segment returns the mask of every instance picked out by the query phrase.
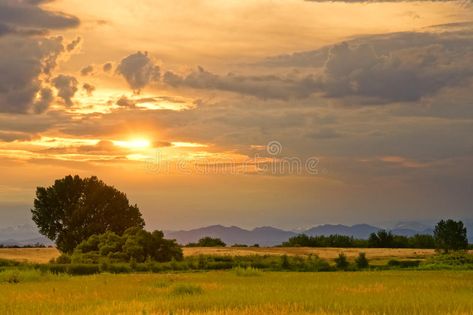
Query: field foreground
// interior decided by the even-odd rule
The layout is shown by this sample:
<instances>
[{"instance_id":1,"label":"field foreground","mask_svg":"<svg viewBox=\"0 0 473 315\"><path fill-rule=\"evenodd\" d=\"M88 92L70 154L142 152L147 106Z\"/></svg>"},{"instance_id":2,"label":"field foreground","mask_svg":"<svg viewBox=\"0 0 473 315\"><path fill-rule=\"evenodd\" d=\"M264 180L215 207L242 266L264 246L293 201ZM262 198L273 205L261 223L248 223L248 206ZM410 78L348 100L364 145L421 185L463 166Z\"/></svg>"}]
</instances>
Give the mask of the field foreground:
<instances>
[{"instance_id":1,"label":"field foreground","mask_svg":"<svg viewBox=\"0 0 473 315\"><path fill-rule=\"evenodd\" d=\"M17 283L0 283L0 314L58 314L62 313L81 314L284 314L467 314L473 314L473 272L429 271L419 272L405 271L313 273L275 272L249 272L223 271L217 272L169 274L138 274L116 275L104 274L81 277L45 275L24 275L25 279Z\"/></svg>"}]
</instances>

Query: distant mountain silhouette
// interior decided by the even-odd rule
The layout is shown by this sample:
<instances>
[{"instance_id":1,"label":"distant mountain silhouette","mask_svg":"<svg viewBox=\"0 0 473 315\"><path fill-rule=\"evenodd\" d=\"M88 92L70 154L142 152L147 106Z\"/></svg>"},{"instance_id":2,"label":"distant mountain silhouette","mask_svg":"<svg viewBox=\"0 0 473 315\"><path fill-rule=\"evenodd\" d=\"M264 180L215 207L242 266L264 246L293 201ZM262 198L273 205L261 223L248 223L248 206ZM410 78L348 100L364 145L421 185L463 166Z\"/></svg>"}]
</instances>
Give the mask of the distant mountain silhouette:
<instances>
[{"instance_id":1,"label":"distant mountain silhouette","mask_svg":"<svg viewBox=\"0 0 473 315\"><path fill-rule=\"evenodd\" d=\"M335 234L347 236L352 236L355 238L363 239L367 239L371 233L379 231L381 228L373 226L366 224L359 224L351 226L341 225L334 225L327 224L314 227L305 231L304 234L311 236L328 235Z\"/></svg>"},{"instance_id":2,"label":"distant mountain silhouette","mask_svg":"<svg viewBox=\"0 0 473 315\"><path fill-rule=\"evenodd\" d=\"M384 228L366 224L358 224L351 226L337 224L339 225L324 224L299 232L288 231L272 227L261 227L250 230L243 229L235 226L227 227L220 225L214 225L206 227L188 230L174 231L165 231L165 237L175 239L179 243L184 245L189 243L196 242L201 238L207 236L219 238L228 245L239 244L253 245L257 243L262 246L272 246L279 245L283 242L287 241L289 238L298 234L305 234L313 236L337 234L362 239L367 239L371 233L379 231ZM420 224L411 224L420 230L407 228L403 225L398 225L390 231L395 235L411 236L418 234L433 234L433 229ZM469 231L473 231L473 226L471 226Z\"/></svg>"},{"instance_id":3,"label":"distant mountain silhouette","mask_svg":"<svg viewBox=\"0 0 473 315\"><path fill-rule=\"evenodd\" d=\"M50 240L38 232L37 228L32 225L25 224L12 227L8 227L0 228L0 244L7 246L16 246L33 245L38 243L45 245L53 245L54 243Z\"/></svg>"},{"instance_id":4,"label":"distant mountain silhouette","mask_svg":"<svg viewBox=\"0 0 473 315\"><path fill-rule=\"evenodd\" d=\"M325 224L300 231L288 231L268 226L260 227L250 230L245 229L235 226L226 227L221 225L215 225L188 230L172 231L164 231L166 238L176 239L179 243L184 245L192 242L196 242L201 238L207 236L220 238L228 245L238 244L268 246L280 245L291 237L303 233L311 236L336 234L350 236L361 239L367 239L371 233L376 232L384 228L366 224L357 224L352 226L337 224L339 225ZM26 224L13 227L0 228L0 244L7 245L28 245L38 243L52 246L53 242L38 233L36 226ZM396 224L391 230L392 234L407 236L412 236L416 234L433 234L433 228L427 225L417 222L403 222ZM469 232L469 241L473 244L473 221L466 220L465 224Z\"/></svg>"},{"instance_id":5,"label":"distant mountain silhouette","mask_svg":"<svg viewBox=\"0 0 473 315\"><path fill-rule=\"evenodd\" d=\"M296 234L296 233L279 229L272 227L261 227L250 230L246 230L235 226L227 227L220 225L214 225L206 227L185 231L165 231L165 237L175 239L181 244L187 244L192 242L196 242L201 238L208 236L222 239L227 245L238 244L244 244L249 245L258 244L262 246L272 246L280 244Z\"/></svg>"}]
</instances>

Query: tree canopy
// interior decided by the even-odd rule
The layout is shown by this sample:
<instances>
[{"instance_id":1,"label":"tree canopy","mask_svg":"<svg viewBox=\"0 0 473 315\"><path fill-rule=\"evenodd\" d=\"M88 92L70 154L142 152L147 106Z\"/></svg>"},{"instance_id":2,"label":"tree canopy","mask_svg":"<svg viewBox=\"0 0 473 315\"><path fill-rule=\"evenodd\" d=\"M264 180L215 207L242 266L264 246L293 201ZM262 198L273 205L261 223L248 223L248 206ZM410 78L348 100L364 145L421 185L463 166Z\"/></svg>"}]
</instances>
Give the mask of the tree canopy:
<instances>
[{"instance_id":1,"label":"tree canopy","mask_svg":"<svg viewBox=\"0 0 473 315\"><path fill-rule=\"evenodd\" d=\"M174 260L182 260L183 256L182 250L177 243L173 240L164 239L163 233L160 231L149 232L137 227L133 227L126 230L122 236L120 236L111 231L98 235L93 235L79 244L74 251L72 258L73 262L84 263L98 263L101 259L105 258L112 262L127 262L131 260L138 262L143 262L148 259L153 261L164 262Z\"/></svg>"},{"instance_id":2,"label":"tree canopy","mask_svg":"<svg viewBox=\"0 0 473 315\"><path fill-rule=\"evenodd\" d=\"M51 187L37 187L34 207L31 211L33 216L33 220L37 225L41 234L56 242L57 248L63 252L71 253L77 245L94 234L101 234L109 230L121 236L130 227L142 228L145 224L137 205L130 205L126 195L112 186L107 185L96 177L82 178L70 175L55 181Z\"/></svg>"},{"instance_id":3,"label":"tree canopy","mask_svg":"<svg viewBox=\"0 0 473 315\"><path fill-rule=\"evenodd\" d=\"M185 246L189 247L225 247L226 245L220 238L204 237L203 237L196 243L190 243Z\"/></svg>"},{"instance_id":4,"label":"tree canopy","mask_svg":"<svg viewBox=\"0 0 473 315\"><path fill-rule=\"evenodd\" d=\"M448 220L441 220L436 226L434 232L435 241L438 249L448 252L450 250L463 250L468 247L467 230L464 225L462 221L455 221L450 219Z\"/></svg>"}]
</instances>

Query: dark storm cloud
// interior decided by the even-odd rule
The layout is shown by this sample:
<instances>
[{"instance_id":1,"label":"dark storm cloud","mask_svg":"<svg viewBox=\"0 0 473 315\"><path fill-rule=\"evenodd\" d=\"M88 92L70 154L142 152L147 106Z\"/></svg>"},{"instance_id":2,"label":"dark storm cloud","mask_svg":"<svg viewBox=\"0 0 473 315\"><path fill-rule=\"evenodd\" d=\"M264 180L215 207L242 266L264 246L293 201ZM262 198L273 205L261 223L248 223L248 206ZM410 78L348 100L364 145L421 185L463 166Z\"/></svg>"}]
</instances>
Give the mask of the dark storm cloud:
<instances>
[{"instance_id":1,"label":"dark storm cloud","mask_svg":"<svg viewBox=\"0 0 473 315\"><path fill-rule=\"evenodd\" d=\"M13 33L19 31L38 30L61 29L73 27L77 27L80 23L79 19L73 16L65 14L61 12L53 12L44 10L40 6L44 1L32 1L10 0L0 0L0 25L7 26L7 30ZM0 29L5 30L5 27L0 27Z\"/></svg>"},{"instance_id":2,"label":"dark storm cloud","mask_svg":"<svg viewBox=\"0 0 473 315\"><path fill-rule=\"evenodd\" d=\"M149 58L147 53L137 52L137 53L130 55L122 60L118 66L116 71L125 78L130 87L135 91L139 91L143 88L150 83L154 81L159 80L160 76L160 70L159 66L155 65L153 61Z\"/></svg>"}]
</instances>

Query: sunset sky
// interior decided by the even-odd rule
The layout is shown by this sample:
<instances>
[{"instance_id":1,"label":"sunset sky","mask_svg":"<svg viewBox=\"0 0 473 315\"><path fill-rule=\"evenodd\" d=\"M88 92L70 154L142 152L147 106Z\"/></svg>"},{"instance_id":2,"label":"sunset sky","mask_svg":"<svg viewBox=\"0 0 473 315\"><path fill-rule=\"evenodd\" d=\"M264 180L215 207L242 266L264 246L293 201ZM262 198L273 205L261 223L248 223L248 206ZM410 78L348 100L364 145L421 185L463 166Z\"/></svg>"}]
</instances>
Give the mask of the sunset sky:
<instances>
[{"instance_id":1,"label":"sunset sky","mask_svg":"<svg viewBox=\"0 0 473 315\"><path fill-rule=\"evenodd\" d=\"M28 223L36 186L51 185L55 180L69 174L94 175L121 190L140 207L148 228L177 229L219 224L252 227L270 225L289 229L302 228L324 223L372 223L409 220L435 220L446 217L473 219L473 4L469 1L398 1L210 0L167 1L155 0L105 0L97 1L63 0L0 0L0 227ZM301 165L301 169L282 169L288 160Z\"/></svg>"}]
</instances>

